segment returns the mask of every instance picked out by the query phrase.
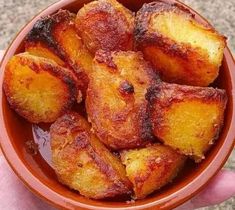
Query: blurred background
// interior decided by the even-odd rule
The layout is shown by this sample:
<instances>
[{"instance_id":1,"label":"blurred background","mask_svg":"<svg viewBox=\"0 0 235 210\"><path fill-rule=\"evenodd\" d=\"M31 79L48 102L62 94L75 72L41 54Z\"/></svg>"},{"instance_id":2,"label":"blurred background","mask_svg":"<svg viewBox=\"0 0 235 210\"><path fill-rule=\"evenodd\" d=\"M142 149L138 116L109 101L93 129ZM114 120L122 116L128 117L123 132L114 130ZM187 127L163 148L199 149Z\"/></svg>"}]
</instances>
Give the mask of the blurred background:
<instances>
[{"instance_id":1,"label":"blurred background","mask_svg":"<svg viewBox=\"0 0 235 210\"><path fill-rule=\"evenodd\" d=\"M43 9L50 5L58 0L0 0L0 50L6 49L9 44L15 36L18 31L34 16ZM235 56L235 0L228 0L224 1L220 0L180 0L190 6L210 21L211 23L217 30L228 38L228 45ZM235 210L235 197L213 207L202 208L201 210ZM230 170L235 170L235 149L224 167Z\"/></svg>"}]
</instances>

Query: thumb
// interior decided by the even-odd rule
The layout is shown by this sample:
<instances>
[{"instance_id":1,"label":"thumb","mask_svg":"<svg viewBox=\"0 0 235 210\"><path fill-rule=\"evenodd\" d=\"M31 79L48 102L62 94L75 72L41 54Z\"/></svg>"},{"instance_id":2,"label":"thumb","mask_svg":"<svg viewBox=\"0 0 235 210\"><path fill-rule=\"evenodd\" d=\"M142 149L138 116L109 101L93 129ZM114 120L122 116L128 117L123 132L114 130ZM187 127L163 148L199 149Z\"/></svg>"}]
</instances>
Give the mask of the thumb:
<instances>
[{"instance_id":1,"label":"thumb","mask_svg":"<svg viewBox=\"0 0 235 210\"><path fill-rule=\"evenodd\" d=\"M5 51L4 50L0 50L0 62L1 64L1 59L2 59Z\"/></svg>"},{"instance_id":2,"label":"thumb","mask_svg":"<svg viewBox=\"0 0 235 210\"><path fill-rule=\"evenodd\" d=\"M226 200L235 195L235 172L230 171L226 170L223 170L219 172L219 173L209 184L205 189L189 201L179 207L178 207L174 210L190 210L202 207L218 204Z\"/></svg>"}]
</instances>

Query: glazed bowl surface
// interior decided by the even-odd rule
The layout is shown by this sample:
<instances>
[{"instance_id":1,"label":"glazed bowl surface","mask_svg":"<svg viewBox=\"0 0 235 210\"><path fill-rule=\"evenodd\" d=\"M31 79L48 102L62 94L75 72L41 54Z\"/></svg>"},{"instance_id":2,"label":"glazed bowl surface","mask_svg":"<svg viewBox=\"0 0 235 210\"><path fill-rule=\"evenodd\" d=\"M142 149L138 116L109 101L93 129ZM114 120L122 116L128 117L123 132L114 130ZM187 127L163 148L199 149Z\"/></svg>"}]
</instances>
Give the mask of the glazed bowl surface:
<instances>
[{"instance_id":1,"label":"glazed bowl surface","mask_svg":"<svg viewBox=\"0 0 235 210\"><path fill-rule=\"evenodd\" d=\"M191 161L186 162L186 166L173 183L166 186L159 191L151 195L144 199L133 202L128 202L120 200L94 200L88 199L60 184L57 180L55 173L41 153L34 155L27 153L26 142L33 139L32 130L32 125L17 115L14 111L10 109L3 91L1 87L0 94L1 101L0 114L0 140L3 153L13 170L31 191L54 206L61 208L74 209L117 210L160 209L171 209L181 204L192 197L207 185L211 178L217 174L228 158L234 146L235 126L235 112L234 108L235 98L235 64L232 56L227 46L224 52L224 57L219 77L214 84L217 87L225 89L228 95L228 102L225 117L224 126L219 138L207 154L205 159L200 164L196 164ZM2 86L5 67L8 61L13 55L23 51L23 39L30 30L35 22L40 18L53 13L60 9L67 9L73 12L77 12L84 4L90 2L90 0L61 0L47 8L31 20L19 33L9 47L5 54L0 66L0 85ZM131 10L136 11L145 3L152 2L149 0L117 0ZM203 23L207 23L207 21L189 7L175 0L163 0L166 2L182 4L189 9L194 14L196 19Z\"/></svg>"}]
</instances>

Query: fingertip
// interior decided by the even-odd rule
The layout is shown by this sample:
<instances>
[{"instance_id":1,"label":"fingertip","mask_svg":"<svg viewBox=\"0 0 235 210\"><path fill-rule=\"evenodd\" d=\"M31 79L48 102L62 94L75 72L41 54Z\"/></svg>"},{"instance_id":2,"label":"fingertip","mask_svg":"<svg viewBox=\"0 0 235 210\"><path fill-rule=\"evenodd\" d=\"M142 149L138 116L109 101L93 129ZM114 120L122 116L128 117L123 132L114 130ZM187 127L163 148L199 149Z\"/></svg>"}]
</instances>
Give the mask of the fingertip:
<instances>
[{"instance_id":1,"label":"fingertip","mask_svg":"<svg viewBox=\"0 0 235 210\"><path fill-rule=\"evenodd\" d=\"M235 172L227 170L223 170L218 173L218 174L206 187L203 191L194 197L191 201L192 205L193 203L194 208L198 208L206 206L218 204L226 200L235 195Z\"/></svg>"}]
</instances>

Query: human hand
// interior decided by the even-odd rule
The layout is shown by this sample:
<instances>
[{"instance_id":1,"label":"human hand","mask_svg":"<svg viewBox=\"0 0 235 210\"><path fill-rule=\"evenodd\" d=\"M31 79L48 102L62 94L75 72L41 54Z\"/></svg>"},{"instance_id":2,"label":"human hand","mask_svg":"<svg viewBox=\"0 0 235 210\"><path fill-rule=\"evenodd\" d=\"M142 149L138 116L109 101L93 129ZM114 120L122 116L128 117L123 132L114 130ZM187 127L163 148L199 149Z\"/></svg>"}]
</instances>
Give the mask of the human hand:
<instances>
[{"instance_id":1,"label":"human hand","mask_svg":"<svg viewBox=\"0 0 235 210\"><path fill-rule=\"evenodd\" d=\"M15 210L55 210L55 209L38 198L33 194L23 185L10 168L7 164L0 150L0 184L1 188L0 193L0 209ZM194 197L189 201L178 207L174 210L191 210L202 207L217 204L222 202L235 195L235 172L224 170L222 170L209 184L204 190ZM3 51L0 51L0 60L3 55Z\"/></svg>"},{"instance_id":2,"label":"human hand","mask_svg":"<svg viewBox=\"0 0 235 210\"><path fill-rule=\"evenodd\" d=\"M44 202L31 193L20 181L12 171L6 162L2 154L0 154L0 184L1 188L0 193L0 209L15 210L56 210ZM235 172L223 170L214 178L204 190L194 197L189 201L174 210L191 210L202 207L217 204L235 195Z\"/></svg>"},{"instance_id":3,"label":"human hand","mask_svg":"<svg viewBox=\"0 0 235 210\"><path fill-rule=\"evenodd\" d=\"M226 170L222 170L215 176L217 177L213 178L203 191L202 191L190 200L175 209L176 210L191 210L199 208L218 204L228 199L233 196L235 196L235 172L233 171Z\"/></svg>"}]
</instances>

